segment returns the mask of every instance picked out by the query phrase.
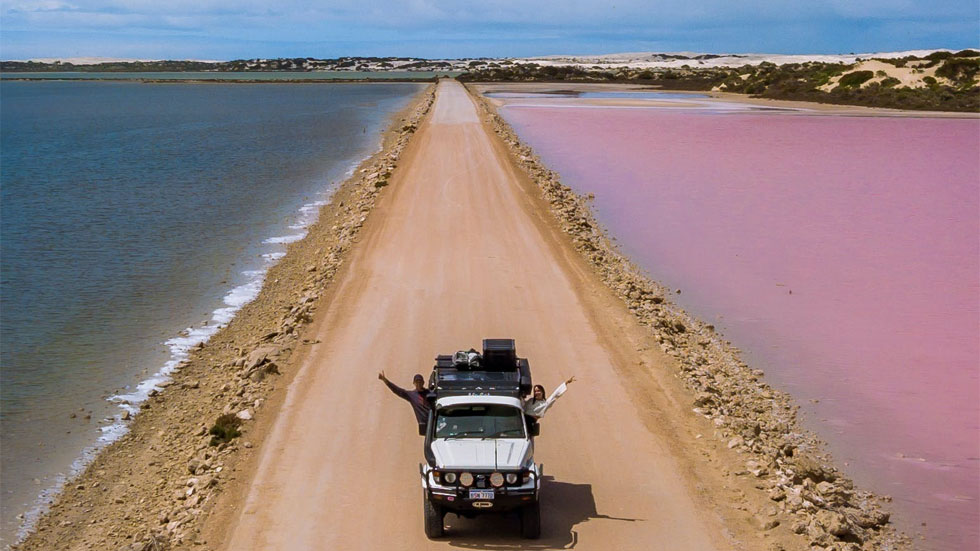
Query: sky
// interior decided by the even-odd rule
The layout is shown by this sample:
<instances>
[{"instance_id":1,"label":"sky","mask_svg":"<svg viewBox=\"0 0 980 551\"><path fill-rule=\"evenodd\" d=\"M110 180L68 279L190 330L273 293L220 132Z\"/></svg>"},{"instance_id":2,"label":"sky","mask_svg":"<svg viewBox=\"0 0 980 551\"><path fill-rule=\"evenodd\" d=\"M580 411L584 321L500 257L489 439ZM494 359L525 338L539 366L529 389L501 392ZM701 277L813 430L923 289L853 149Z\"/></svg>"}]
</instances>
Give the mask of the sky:
<instances>
[{"instance_id":1,"label":"sky","mask_svg":"<svg viewBox=\"0 0 980 551\"><path fill-rule=\"evenodd\" d=\"M99 57L143 59L195 59L218 60L285 57L404 56L435 58L490 57L524 57L559 54L594 54L647 51L668 52L824 54L882 52L942 48L959 49L980 47L980 2L973 0L428 0L0 0L0 59Z\"/></svg>"}]
</instances>

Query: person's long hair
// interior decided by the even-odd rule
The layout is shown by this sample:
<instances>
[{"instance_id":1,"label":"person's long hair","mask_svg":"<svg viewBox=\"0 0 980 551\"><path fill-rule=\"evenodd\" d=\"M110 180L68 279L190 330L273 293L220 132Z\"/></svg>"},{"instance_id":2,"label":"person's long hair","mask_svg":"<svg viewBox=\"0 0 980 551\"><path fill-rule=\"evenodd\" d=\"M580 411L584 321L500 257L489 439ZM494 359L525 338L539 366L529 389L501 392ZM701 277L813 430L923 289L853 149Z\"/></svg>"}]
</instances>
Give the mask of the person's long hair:
<instances>
[{"instance_id":1,"label":"person's long hair","mask_svg":"<svg viewBox=\"0 0 980 551\"><path fill-rule=\"evenodd\" d=\"M536 400L535 396L535 392L539 389L541 390L542 398L542 400L544 400L546 395L543 385L538 384L533 386L532 392L531 396L532 400Z\"/></svg>"}]
</instances>

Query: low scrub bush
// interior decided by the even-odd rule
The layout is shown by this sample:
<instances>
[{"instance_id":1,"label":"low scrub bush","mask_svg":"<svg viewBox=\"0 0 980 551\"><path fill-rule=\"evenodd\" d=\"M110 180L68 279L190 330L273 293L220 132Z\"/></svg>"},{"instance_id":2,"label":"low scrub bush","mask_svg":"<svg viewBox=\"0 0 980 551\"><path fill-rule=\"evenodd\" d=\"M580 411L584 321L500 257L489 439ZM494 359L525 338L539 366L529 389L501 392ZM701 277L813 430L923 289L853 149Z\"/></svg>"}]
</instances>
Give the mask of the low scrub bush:
<instances>
[{"instance_id":1,"label":"low scrub bush","mask_svg":"<svg viewBox=\"0 0 980 551\"><path fill-rule=\"evenodd\" d=\"M230 413L219 416L210 430L208 434L212 435L210 445L213 446L228 442L232 439L241 435L241 432L238 430L241 424L241 419Z\"/></svg>"},{"instance_id":2,"label":"low scrub bush","mask_svg":"<svg viewBox=\"0 0 980 551\"><path fill-rule=\"evenodd\" d=\"M864 70L866 71L855 71L844 75L839 81L839 86L847 88L857 87L874 77L874 73L871 71Z\"/></svg>"},{"instance_id":3,"label":"low scrub bush","mask_svg":"<svg viewBox=\"0 0 980 551\"><path fill-rule=\"evenodd\" d=\"M947 78L958 83L965 83L973 81L980 70L980 59L974 58L955 57L946 60L944 64L936 69L936 75L942 77Z\"/></svg>"}]
</instances>

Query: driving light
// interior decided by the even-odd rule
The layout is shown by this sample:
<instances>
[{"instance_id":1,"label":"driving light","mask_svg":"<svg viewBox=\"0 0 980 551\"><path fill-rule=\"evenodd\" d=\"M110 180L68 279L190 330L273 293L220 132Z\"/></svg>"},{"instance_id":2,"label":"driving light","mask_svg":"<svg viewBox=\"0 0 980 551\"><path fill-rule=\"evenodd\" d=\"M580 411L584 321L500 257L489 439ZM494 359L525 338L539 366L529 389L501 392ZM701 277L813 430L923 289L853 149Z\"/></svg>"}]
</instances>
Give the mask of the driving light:
<instances>
[{"instance_id":1,"label":"driving light","mask_svg":"<svg viewBox=\"0 0 980 551\"><path fill-rule=\"evenodd\" d=\"M468 472L465 472L459 475L459 479L460 483L464 486L470 486L473 484L474 478L472 474Z\"/></svg>"},{"instance_id":2,"label":"driving light","mask_svg":"<svg viewBox=\"0 0 980 551\"><path fill-rule=\"evenodd\" d=\"M490 477L490 482L492 486L496 487L500 487L504 482L504 476L498 472L493 472Z\"/></svg>"},{"instance_id":3,"label":"driving light","mask_svg":"<svg viewBox=\"0 0 980 551\"><path fill-rule=\"evenodd\" d=\"M447 483L452 484L456 482L457 478L457 477L456 473L448 472L443 475L443 480Z\"/></svg>"},{"instance_id":4,"label":"driving light","mask_svg":"<svg viewBox=\"0 0 980 551\"><path fill-rule=\"evenodd\" d=\"M518 478L516 473L507 473L505 477L507 483L510 484L514 484L516 483Z\"/></svg>"}]
</instances>

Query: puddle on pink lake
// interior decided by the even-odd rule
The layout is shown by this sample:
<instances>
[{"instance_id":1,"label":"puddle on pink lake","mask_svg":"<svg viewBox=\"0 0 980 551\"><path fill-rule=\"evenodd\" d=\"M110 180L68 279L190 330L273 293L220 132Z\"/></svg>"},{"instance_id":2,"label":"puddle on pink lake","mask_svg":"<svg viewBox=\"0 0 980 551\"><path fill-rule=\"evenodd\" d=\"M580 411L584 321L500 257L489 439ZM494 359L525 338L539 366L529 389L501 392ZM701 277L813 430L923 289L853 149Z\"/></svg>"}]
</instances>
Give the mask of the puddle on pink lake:
<instances>
[{"instance_id":1,"label":"puddle on pink lake","mask_svg":"<svg viewBox=\"0 0 980 551\"><path fill-rule=\"evenodd\" d=\"M500 112L564 182L581 192L594 192L598 215L626 252L656 279L683 292L674 299L700 317L719 326L755 367L764 368L770 383L791 393L804 409L807 425L827 440L839 464L863 486L894 497L892 506L899 529L925 533L925 546L935 549L977 549L980 544L980 197L980 119L854 117L715 112L690 110L545 107L539 101L535 106L505 106Z\"/></svg>"}]
</instances>

